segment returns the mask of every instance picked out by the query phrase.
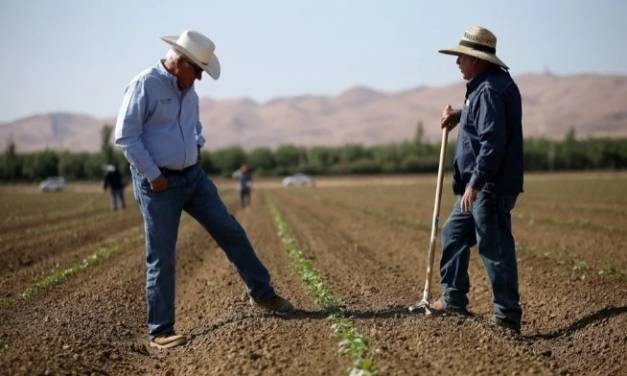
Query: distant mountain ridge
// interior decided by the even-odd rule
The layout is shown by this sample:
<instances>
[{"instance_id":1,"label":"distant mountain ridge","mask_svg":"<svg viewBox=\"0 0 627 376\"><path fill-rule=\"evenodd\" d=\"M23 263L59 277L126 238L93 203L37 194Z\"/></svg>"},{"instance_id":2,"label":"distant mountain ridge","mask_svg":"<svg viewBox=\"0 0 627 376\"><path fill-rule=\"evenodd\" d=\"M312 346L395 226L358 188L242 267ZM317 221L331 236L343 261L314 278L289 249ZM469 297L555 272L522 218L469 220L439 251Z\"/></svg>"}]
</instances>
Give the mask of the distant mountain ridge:
<instances>
[{"instance_id":1,"label":"distant mountain ridge","mask_svg":"<svg viewBox=\"0 0 627 376\"><path fill-rule=\"evenodd\" d=\"M397 142L413 137L419 120L424 124L425 138L431 142L439 139L439 118L442 108L449 103L456 107L463 103L465 84L461 83L438 87L421 87L397 92L387 93L360 86L351 88L336 96L305 95L276 98L260 104L250 99L215 100L201 97L200 115L207 146L212 149L235 145L240 145L248 149L261 146L274 147L282 144L315 145L339 145L349 143L375 144ZM525 74L515 77L523 97L523 123L525 137L562 138L569 128L574 128L578 137L594 136L627 137L627 76L588 74L565 76L546 74ZM100 145L100 130L103 124L114 124L115 118L96 118L86 114L64 113L60 112L26 117L12 122L0 123L0 147L4 148L11 139L20 152L49 149L80 151L96 151Z\"/></svg>"}]
</instances>

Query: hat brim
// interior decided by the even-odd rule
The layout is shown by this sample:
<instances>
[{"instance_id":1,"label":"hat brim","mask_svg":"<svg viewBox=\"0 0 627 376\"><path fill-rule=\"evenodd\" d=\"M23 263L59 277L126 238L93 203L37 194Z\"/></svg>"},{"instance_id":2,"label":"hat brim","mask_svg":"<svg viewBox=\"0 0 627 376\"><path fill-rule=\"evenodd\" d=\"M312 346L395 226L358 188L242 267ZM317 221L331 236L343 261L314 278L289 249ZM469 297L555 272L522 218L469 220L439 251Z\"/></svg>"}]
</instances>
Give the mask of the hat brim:
<instances>
[{"instance_id":1,"label":"hat brim","mask_svg":"<svg viewBox=\"0 0 627 376\"><path fill-rule=\"evenodd\" d=\"M209 64L204 64L197 59L186 49L177 43L178 36L165 36L160 39L169 44L174 50L180 53L191 60L195 64L202 68L206 72L216 81L220 76L221 69L219 61L215 54L212 55L208 63Z\"/></svg>"},{"instance_id":2,"label":"hat brim","mask_svg":"<svg viewBox=\"0 0 627 376\"><path fill-rule=\"evenodd\" d=\"M502 67L507 70L510 68L507 65L495 55L485 52L476 50L469 47L459 45L451 48L439 50L438 52L443 54L454 55L458 56L463 54L464 55L468 55L483 60L487 61Z\"/></svg>"}]
</instances>

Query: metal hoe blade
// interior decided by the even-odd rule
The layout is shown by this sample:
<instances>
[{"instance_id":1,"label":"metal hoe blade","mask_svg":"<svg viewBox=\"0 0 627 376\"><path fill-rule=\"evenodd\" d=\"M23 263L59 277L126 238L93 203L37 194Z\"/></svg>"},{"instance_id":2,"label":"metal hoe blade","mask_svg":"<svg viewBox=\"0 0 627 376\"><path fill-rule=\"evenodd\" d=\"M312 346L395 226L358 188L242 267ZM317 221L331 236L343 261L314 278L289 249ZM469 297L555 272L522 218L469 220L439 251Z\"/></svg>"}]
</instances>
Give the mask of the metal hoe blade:
<instances>
[{"instance_id":1,"label":"metal hoe blade","mask_svg":"<svg viewBox=\"0 0 627 376\"><path fill-rule=\"evenodd\" d=\"M425 291L421 300L417 301L414 305L412 305L408 308L410 312L415 313L423 313L426 315L431 315L432 313L431 308L430 310L429 295L428 297L429 293Z\"/></svg>"}]
</instances>

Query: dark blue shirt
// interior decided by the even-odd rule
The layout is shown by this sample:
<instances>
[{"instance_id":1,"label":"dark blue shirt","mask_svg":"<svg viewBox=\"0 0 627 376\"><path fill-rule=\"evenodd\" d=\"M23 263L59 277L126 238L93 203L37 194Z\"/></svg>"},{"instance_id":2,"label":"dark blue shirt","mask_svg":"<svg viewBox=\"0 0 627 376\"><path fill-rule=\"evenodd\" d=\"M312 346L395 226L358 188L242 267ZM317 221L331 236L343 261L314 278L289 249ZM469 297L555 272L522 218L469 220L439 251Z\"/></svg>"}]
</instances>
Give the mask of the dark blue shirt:
<instances>
[{"instance_id":1,"label":"dark blue shirt","mask_svg":"<svg viewBox=\"0 0 627 376\"><path fill-rule=\"evenodd\" d=\"M109 171L107 172L104 179L103 187L105 190L110 187L113 190L119 190L123 188L124 188L122 177L119 171L116 169L117 170Z\"/></svg>"},{"instance_id":2,"label":"dark blue shirt","mask_svg":"<svg viewBox=\"0 0 627 376\"><path fill-rule=\"evenodd\" d=\"M504 194L517 194L523 191L523 146L522 123L522 108L520 92L508 72L495 67L476 76L467 85L466 100L460 114L459 131L457 139L454 172L453 189L456 194L463 194L468 183L476 189Z\"/></svg>"},{"instance_id":3,"label":"dark blue shirt","mask_svg":"<svg viewBox=\"0 0 627 376\"><path fill-rule=\"evenodd\" d=\"M240 190L244 192L247 192L251 190L252 186L252 180L253 182L252 174L249 170L245 172L241 172L239 179L240 181Z\"/></svg>"}]
</instances>

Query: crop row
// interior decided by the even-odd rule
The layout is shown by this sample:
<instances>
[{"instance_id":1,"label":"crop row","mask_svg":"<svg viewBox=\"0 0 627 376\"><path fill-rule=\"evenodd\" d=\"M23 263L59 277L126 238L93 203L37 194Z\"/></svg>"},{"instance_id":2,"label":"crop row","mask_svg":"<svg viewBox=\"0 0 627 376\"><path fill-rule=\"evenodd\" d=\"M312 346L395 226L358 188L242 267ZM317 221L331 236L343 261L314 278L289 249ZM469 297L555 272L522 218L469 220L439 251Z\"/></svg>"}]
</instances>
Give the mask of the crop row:
<instances>
[{"instance_id":1,"label":"crop row","mask_svg":"<svg viewBox=\"0 0 627 376\"><path fill-rule=\"evenodd\" d=\"M108 247L102 247L97 249L94 253L64 269L52 273L27 288L21 295L22 298L28 298L43 289L48 288L65 280L93 265L97 264L119 252L137 244L143 239L143 235L137 234L122 241L122 242L114 244Z\"/></svg>"},{"instance_id":2,"label":"crop row","mask_svg":"<svg viewBox=\"0 0 627 376\"><path fill-rule=\"evenodd\" d=\"M340 207L367 215L371 217L413 229L417 229L423 231L430 231L430 225L424 222L388 209L379 208L372 205L367 206L361 205L352 201L344 201L317 194L312 194L311 197L325 204L335 207ZM573 271L586 272L590 271L595 272L602 276L611 277L626 278L627 272L619 267L606 263L601 263L596 271L584 260L572 255L566 256L525 240L517 242L517 247L522 251L528 251L538 256L550 258L561 264L571 265ZM584 228L589 229L600 227L592 223L572 220L540 219L540 223L559 225L567 224L578 229ZM525 215L513 211L512 215L515 219L524 220L525 225L529 226L533 226L537 223L534 216ZM611 232L608 228L603 230Z\"/></svg>"},{"instance_id":3,"label":"crop row","mask_svg":"<svg viewBox=\"0 0 627 376\"><path fill-rule=\"evenodd\" d=\"M344 305L343 301L334 293L311 263L299 248L296 240L275 204L268 200L267 204L270 209L284 247L292 261L292 266L301 279L307 290L317 303L329 313L329 319L332 323L331 328L336 335L340 339L339 344L340 352L348 355L354 364L348 371L348 375L374 375L378 373L374 363L374 352L370 350L366 341L358 331L351 319L345 316L341 309Z\"/></svg>"}]
</instances>

